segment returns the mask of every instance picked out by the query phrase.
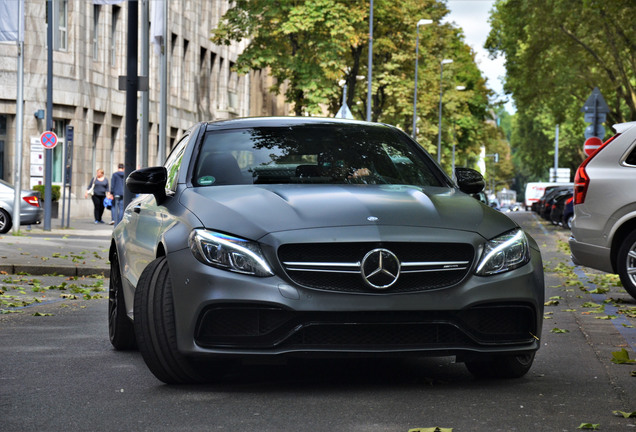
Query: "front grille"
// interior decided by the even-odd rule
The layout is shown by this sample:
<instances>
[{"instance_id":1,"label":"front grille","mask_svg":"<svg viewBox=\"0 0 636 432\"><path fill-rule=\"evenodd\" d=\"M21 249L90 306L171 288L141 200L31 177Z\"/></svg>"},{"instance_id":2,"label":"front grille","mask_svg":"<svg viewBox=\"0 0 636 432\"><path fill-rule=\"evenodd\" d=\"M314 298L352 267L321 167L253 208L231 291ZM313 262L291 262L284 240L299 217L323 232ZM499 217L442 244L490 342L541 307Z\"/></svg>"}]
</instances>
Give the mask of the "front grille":
<instances>
[{"instance_id":1,"label":"front grille","mask_svg":"<svg viewBox=\"0 0 636 432\"><path fill-rule=\"evenodd\" d=\"M401 265L400 275L395 283L381 292L393 293L414 292L448 287L459 283L470 270L474 256L474 249L471 244L455 243L375 243L367 242L363 243L343 243L285 244L278 249L278 256L289 278L298 284L310 288L351 293L361 293L378 292L364 281L361 272L361 262L368 252L379 248L388 250L396 255Z\"/></svg>"},{"instance_id":2,"label":"front grille","mask_svg":"<svg viewBox=\"0 0 636 432\"><path fill-rule=\"evenodd\" d=\"M406 349L446 348L451 347L476 347L485 345L531 343L536 332L535 310L526 305L503 305L476 307L461 311L379 311L357 312L297 312L274 307L233 305L209 307L201 315L195 335L196 344L211 348L274 349L285 349L298 350L314 348L339 350L354 349L371 349L379 351Z\"/></svg>"}]
</instances>

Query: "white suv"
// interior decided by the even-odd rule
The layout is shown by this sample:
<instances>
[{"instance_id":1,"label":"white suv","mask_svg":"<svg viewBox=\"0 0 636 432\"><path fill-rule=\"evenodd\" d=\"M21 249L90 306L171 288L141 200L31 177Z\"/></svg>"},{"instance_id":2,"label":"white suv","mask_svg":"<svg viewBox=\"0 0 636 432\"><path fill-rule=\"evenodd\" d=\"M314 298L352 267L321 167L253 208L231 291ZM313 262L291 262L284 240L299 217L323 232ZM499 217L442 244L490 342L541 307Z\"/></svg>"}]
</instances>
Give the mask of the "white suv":
<instances>
[{"instance_id":1,"label":"white suv","mask_svg":"<svg viewBox=\"0 0 636 432\"><path fill-rule=\"evenodd\" d=\"M616 135L607 141L593 154L585 160L577 170L574 183L574 219L572 223L572 235L569 241L573 263L612 273L619 274L624 287L631 296L636 298L636 122L615 125Z\"/></svg>"}]
</instances>

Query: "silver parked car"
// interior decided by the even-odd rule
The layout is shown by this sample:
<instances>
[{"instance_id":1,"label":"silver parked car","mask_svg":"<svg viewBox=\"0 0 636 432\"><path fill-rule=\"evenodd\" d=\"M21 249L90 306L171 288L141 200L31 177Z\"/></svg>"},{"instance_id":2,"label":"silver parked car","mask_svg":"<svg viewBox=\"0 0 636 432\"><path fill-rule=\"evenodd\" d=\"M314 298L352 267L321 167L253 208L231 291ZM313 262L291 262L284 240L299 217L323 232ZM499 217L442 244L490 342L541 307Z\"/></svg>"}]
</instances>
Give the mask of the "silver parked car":
<instances>
[{"instance_id":1,"label":"silver parked car","mask_svg":"<svg viewBox=\"0 0 636 432\"><path fill-rule=\"evenodd\" d=\"M636 298L636 122L614 125L617 134L605 143L581 164L576 173L574 195L574 218L572 222L572 234L569 243L574 263L610 273L618 274L624 287L631 296Z\"/></svg>"},{"instance_id":2,"label":"silver parked car","mask_svg":"<svg viewBox=\"0 0 636 432\"><path fill-rule=\"evenodd\" d=\"M287 117L242 119L194 125L176 145L164 166L136 170L127 179L127 188L140 196L131 202L113 234L110 252L109 331L111 342L116 349L132 348L136 341L146 363L155 376L168 384L202 381L219 372L219 366L210 366L211 359L291 357L453 355L477 376L513 378L523 376L531 367L541 336L544 300L544 281L541 256L536 242L508 217L471 197L485 187L482 175L468 168L456 169L457 186L416 142L397 128L381 124L331 119Z\"/></svg>"},{"instance_id":3,"label":"silver parked car","mask_svg":"<svg viewBox=\"0 0 636 432\"><path fill-rule=\"evenodd\" d=\"M39 192L32 190L21 190L20 213L20 225L26 225L39 224L42 220L44 211L40 205L40 197ZM14 204L15 190L12 185L0 179L0 233L5 233L9 231L13 225Z\"/></svg>"}]
</instances>

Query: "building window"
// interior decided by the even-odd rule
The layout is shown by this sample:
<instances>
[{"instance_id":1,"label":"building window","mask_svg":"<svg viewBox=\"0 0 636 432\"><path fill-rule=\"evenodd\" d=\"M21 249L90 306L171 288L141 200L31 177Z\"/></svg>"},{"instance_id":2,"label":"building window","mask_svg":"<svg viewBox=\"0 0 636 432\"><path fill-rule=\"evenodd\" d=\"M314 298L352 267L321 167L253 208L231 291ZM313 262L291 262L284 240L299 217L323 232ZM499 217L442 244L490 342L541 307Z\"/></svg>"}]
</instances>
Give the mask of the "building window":
<instances>
[{"instance_id":1,"label":"building window","mask_svg":"<svg viewBox=\"0 0 636 432\"><path fill-rule=\"evenodd\" d=\"M182 97L186 100L190 100L190 90L191 66L188 60L188 56L189 42L186 38L183 41L183 47L182 62L183 72L181 73L183 86L181 91Z\"/></svg>"},{"instance_id":2,"label":"building window","mask_svg":"<svg viewBox=\"0 0 636 432\"><path fill-rule=\"evenodd\" d=\"M238 109L238 73L234 70L235 66L235 63L230 61L229 63L228 80L227 88L228 96L228 108Z\"/></svg>"},{"instance_id":3,"label":"building window","mask_svg":"<svg viewBox=\"0 0 636 432\"><path fill-rule=\"evenodd\" d=\"M90 174L89 180L90 182L90 178L94 176L97 168L97 148L98 142L101 126L100 124L93 124L92 150L91 161L92 170Z\"/></svg>"},{"instance_id":4,"label":"building window","mask_svg":"<svg viewBox=\"0 0 636 432\"><path fill-rule=\"evenodd\" d=\"M170 70L169 85L171 92L171 96L178 96L180 89L180 78L179 74L181 65L181 62L174 57L176 56L177 42L178 37L174 32L171 34L170 55L169 60L171 64Z\"/></svg>"},{"instance_id":5,"label":"building window","mask_svg":"<svg viewBox=\"0 0 636 432\"><path fill-rule=\"evenodd\" d=\"M53 4L53 14L55 23L53 28L58 30L54 34L54 49L62 51L66 51L68 47L68 0L55 0Z\"/></svg>"},{"instance_id":6,"label":"building window","mask_svg":"<svg viewBox=\"0 0 636 432\"><path fill-rule=\"evenodd\" d=\"M115 171L115 167L117 163L120 163L115 160L116 156L116 147L119 128L115 127L111 127L111 137L110 162L110 167L113 173ZM108 169L105 170L108 171Z\"/></svg>"},{"instance_id":7,"label":"building window","mask_svg":"<svg viewBox=\"0 0 636 432\"><path fill-rule=\"evenodd\" d=\"M93 8L93 41L92 39L93 45L93 59L98 61L99 53L99 18L101 10L101 5L94 5Z\"/></svg>"},{"instance_id":8,"label":"building window","mask_svg":"<svg viewBox=\"0 0 636 432\"><path fill-rule=\"evenodd\" d=\"M111 56L110 60L111 66L116 66L117 56L117 28L121 10L120 6L113 5L112 11L111 32L111 47L110 45Z\"/></svg>"},{"instance_id":9,"label":"building window","mask_svg":"<svg viewBox=\"0 0 636 432\"><path fill-rule=\"evenodd\" d=\"M58 143L52 152L53 158L52 174L51 179L53 183L62 183L63 168L64 162L64 157L65 137L66 127L70 121L66 120L55 120L54 125L54 131L58 137Z\"/></svg>"}]
</instances>

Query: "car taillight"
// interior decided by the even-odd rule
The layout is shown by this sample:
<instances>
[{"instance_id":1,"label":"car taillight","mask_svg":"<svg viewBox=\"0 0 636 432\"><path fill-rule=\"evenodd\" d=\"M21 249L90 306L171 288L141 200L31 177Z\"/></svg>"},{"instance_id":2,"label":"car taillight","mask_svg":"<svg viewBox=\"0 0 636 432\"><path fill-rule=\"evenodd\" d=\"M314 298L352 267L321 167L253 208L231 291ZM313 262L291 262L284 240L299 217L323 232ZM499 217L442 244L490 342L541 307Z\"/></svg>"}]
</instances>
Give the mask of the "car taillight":
<instances>
[{"instance_id":1,"label":"car taillight","mask_svg":"<svg viewBox=\"0 0 636 432\"><path fill-rule=\"evenodd\" d=\"M36 207L40 207L38 197L36 196L26 196L28 197L23 197L23 200L27 202L29 204Z\"/></svg>"},{"instance_id":2,"label":"car taillight","mask_svg":"<svg viewBox=\"0 0 636 432\"><path fill-rule=\"evenodd\" d=\"M569 198L568 198L565 203L567 205L571 204L573 202L574 196L573 196Z\"/></svg>"},{"instance_id":3,"label":"car taillight","mask_svg":"<svg viewBox=\"0 0 636 432\"><path fill-rule=\"evenodd\" d=\"M604 148L617 137L621 134L616 134L605 142L582 163L577 170L574 180L574 192L573 196L574 205L583 204L585 200L586 194L590 183L590 179L585 169L591 160Z\"/></svg>"}]
</instances>

